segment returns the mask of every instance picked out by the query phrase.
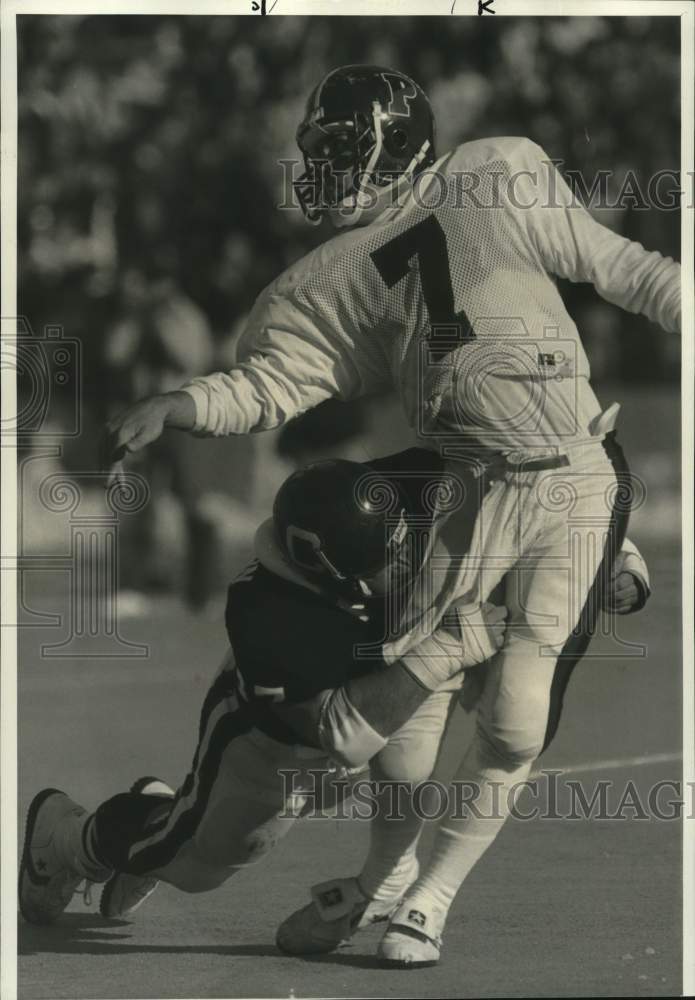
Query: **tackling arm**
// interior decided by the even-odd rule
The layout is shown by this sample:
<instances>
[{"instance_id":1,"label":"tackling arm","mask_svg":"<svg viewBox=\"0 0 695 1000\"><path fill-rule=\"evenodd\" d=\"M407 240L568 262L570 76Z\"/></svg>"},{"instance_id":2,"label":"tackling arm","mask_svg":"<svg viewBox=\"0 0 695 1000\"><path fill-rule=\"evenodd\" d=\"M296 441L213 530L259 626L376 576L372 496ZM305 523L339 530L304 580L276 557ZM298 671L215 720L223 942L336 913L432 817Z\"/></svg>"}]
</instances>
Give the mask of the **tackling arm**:
<instances>
[{"instance_id":1,"label":"tackling arm","mask_svg":"<svg viewBox=\"0 0 695 1000\"><path fill-rule=\"evenodd\" d=\"M388 667L349 681L339 688L322 691L312 699L296 704L285 703L272 706L272 711L292 728L298 737L311 745L320 745L332 756L351 767L360 766L368 761L385 746L388 737L405 723L431 692L416 681L401 663L397 662Z\"/></svg>"},{"instance_id":2,"label":"tackling arm","mask_svg":"<svg viewBox=\"0 0 695 1000\"><path fill-rule=\"evenodd\" d=\"M278 703L271 709L292 728L299 737L314 745L319 745L348 767L362 766L384 747L388 738L408 720L423 701L435 690L459 689L465 669L492 656L504 641L506 609L485 605L480 608L452 608L452 614L447 623L396 662L359 677L351 678L339 688L323 691L313 698L298 704Z\"/></svg>"}]
</instances>

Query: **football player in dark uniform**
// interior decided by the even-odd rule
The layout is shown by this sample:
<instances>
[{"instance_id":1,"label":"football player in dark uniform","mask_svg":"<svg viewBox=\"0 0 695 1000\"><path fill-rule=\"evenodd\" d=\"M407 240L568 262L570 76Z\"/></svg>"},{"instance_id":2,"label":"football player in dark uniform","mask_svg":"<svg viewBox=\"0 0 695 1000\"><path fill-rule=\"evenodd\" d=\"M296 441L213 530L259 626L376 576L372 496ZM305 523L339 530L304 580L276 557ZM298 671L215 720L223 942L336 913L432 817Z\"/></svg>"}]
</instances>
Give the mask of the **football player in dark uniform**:
<instances>
[{"instance_id":1,"label":"football player in dark uniform","mask_svg":"<svg viewBox=\"0 0 695 1000\"><path fill-rule=\"evenodd\" d=\"M158 779L140 779L129 792L110 798L90 814L61 791L47 789L37 795L29 808L20 880L20 910L29 922L50 923L63 911L82 879L106 882L101 901L102 914L109 917L127 917L162 879L189 893L213 889L240 869L261 859L310 805L329 808L346 795L371 762L372 779L420 781L431 776L454 690L460 686L463 668L490 658L503 642L505 610L492 605L455 607L443 627L398 662L386 662L383 647L426 551L437 491L449 488L443 461L430 452L414 449L367 465L339 460L320 462L292 475L277 494L273 516L256 533L256 560L230 585L226 615L231 651L205 699L193 767L176 794ZM416 847L421 821L414 815L390 824L378 809L368 858L359 879L344 880L320 894L330 911L325 934L312 946L294 920L278 942L289 951L331 950L351 927L388 914L417 874Z\"/></svg>"},{"instance_id":2,"label":"football player in dark uniform","mask_svg":"<svg viewBox=\"0 0 695 1000\"><path fill-rule=\"evenodd\" d=\"M189 893L214 889L242 868L261 860L301 815L316 807L328 809L347 796L369 768L376 787L369 853L360 875L315 886L312 902L283 922L276 938L281 949L294 954L329 952L358 928L387 917L419 874L416 849L423 822L407 797L399 796L400 819L389 818L390 782L422 782L432 774L452 699L468 667L488 660L504 642L505 608L456 604L431 636L394 662L385 653L388 637L401 620L411 585L426 560L435 512L446 508L446 494L476 504L476 479L453 481L441 458L431 452L414 449L366 465L338 460L317 463L291 476L276 495L273 517L259 528L255 539L256 558L230 586L226 617L231 649L204 701L193 766L176 793L157 778L143 778L90 813L56 788L39 792L29 808L20 874L20 909L26 921L50 924L60 916L82 880L106 882L100 902L104 917L128 917L163 880ZM614 587L616 610L639 599L634 574L627 573Z\"/></svg>"}]
</instances>

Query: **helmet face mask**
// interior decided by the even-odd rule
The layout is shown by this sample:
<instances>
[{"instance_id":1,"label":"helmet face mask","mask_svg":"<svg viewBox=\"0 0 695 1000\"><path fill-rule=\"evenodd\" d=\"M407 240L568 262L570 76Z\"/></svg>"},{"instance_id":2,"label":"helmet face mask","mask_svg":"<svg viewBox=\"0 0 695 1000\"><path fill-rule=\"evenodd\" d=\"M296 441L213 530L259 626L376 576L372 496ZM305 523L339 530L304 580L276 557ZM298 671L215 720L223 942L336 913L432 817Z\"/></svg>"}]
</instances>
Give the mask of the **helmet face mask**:
<instances>
[{"instance_id":1,"label":"helmet face mask","mask_svg":"<svg viewBox=\"0 0 695 1000\"><path fill-rule=\"evenodd\" d=\"M350 575L344 573L332 562L324 549L321 538L314 532L292 525L288 526L285 533L285 549L293 565L304 572L321 578L339 590L345 596L363 598L378 596L400 589L411 579L411 571L408 547L405 542L407 534L406 511L402 509L396 526L385 541L384 550L379 560L373 565L365 566L357 573Z\"/></svg>"},{"instance_id":2,"label":"helmet face mask","mask_svg":"<svg viewBox=\"0 0 695 1000\"><path fill-rule=\"evenodd\" d=\"M285 541L291 560L295 566L311 573L329 573L337 582L342 583L348 579L329 558L323 549L321 540L318 534L291 524L286 530Z\"/></svg>"},{"instance_id":3,"label":"helmet face mask","mask_svg":"<svg viewBox=\"0 0 695 1000\"><path fill-rule=\"evenodd\" d=\"M305 172L293 185L307 220L317 225L326 214L337 226L358 223L363 212L403 178L410 178L434 160L434 120L427 97L416 84L402 73L381 66L343 66L328 74L309 97L305 116L297 131L297 142L304 158Z\"/></svg>"},{"instance_id":4,"label":"helmet face mask","mask_svg":"<svg viewBox=\"0 0 695 1000\"><path fill-rule=\"evenodd\" d=\"M360 133L354 121L339 121L322 124L318 122L304 130L298 138L298 143L304 157L307 170L315 163L325 162L335 171L339 172L353 169L361 156L360 141L365 139L366 128Z\"/></svg>"},{"instance_id":5,"label":"helmet face mask","mask_svg":"<svg viewBox=\"0 0 695 1000\"><path fill-rule=\"evenodd\" d=\"M368 125L355 117L354 121L315 122L299 132L297 141L304 158L305 171L294 184L302 207L308 220L317 224L328 210L349 206L350 200L360 191L364 180L362 174L374 146Z\"/></svg>"}]
</instances>

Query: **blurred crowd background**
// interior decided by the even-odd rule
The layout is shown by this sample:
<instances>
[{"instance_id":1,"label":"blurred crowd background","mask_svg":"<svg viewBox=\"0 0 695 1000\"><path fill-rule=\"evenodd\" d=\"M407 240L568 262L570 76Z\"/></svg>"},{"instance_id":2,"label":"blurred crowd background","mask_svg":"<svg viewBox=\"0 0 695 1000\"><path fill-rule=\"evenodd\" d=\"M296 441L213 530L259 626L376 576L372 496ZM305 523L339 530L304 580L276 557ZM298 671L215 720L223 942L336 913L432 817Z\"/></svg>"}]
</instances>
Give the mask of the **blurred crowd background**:
<instances>
[{"instance_id":1,"label":"blurred crowd background","mask_svg":"<svg viewBox=\"0 0 695 1000\"><path fill-rule=\"evenodd\" d=\"M615 198L631 171L642 193L657 170L677 170L680 161L679 22L677 18L308 17L38 16L18 16L19 136L18 303L36 335L51 324L81 343L81 434L64 441L60 455L29 465L23 484L27 550L57 545L50 523L31 514L36 482L51 462L72 469L95 468L98 431L109 414L144 395L178 386L192 375L231 365L234 340L257 293L282 269L326 236L306 224L299 209L277 209L287 201L287 172L279 163L298 158L294 136L307 94L326 70L350 61L392 64L414 77L430 95L437 118L439 153L459 142L488 135L526 134L590 183L599 170L609 170L608 194ZM335 452L363 458L406 442L394 401L387 399L353 405L327 404L278 433L246 439L205 442L171 432L136 465L152 484L153 502L124 527L122 584L137 593L176 587L194 607L204 608L230 569L225 552L242 551L283 476L300 461ZM624 438L634 438L633 464L650 485L655 506L636 517L645 532L677 531L679 342L640 317L629 316L599 299L591 286L560 286L585 342L601 398L627 399ZM641 206L637 196L597 214L603 223L648 247L679 258L680 213ZM46 418L58 433L68 401L57 393Z\"/></svg>"}]
</instances>

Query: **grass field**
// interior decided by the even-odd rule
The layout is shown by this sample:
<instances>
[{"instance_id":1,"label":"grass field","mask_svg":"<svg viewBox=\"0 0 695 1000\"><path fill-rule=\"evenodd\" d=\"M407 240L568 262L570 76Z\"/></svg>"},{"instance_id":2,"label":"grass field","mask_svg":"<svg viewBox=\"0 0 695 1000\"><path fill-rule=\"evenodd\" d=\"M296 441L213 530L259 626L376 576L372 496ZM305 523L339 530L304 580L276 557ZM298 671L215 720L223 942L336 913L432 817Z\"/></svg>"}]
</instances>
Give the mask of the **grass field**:
<instances>
[{"instance_id":1,"label":"grass field","mask_svg":"<svg viewBox=\"0 0 695 1000\"><path fill-rule=\"evenodd\" d=\"M442 961L437 968L407 973L378 969L373 956L379 932L376 927L333 956L307 961L282 956L273 945L276 923L306 899L308 886L321 879L356 871L366 848L365 823L327 820L300 823L266 863L241 874L214 893L189 897L163 885L131 923L106 923L78 897L58 926L42 930L19 923L19 986L23 1000L46 998L368 996L449 997L575 995L670 995L681 991L681 831L678 822L628 818L620 821L539 820L510 823L468 880L452 912ZM32 795L45 784L63 787L89 808L146 772L157 774L175 784L190 763L199 706L211 674L225 648L224 628L190 617L181 607L162 601L148 619L123 623L126 638L151 644L148 660L50 660L39 654L46 630L23 630L20 673L20 820ZM602 637L573 678L559 735L540 763L545 768L566 768L590 790L599 777L615 782L612 801L617 802L624 783L630 778L645 802L648 788L662 779L680 780L681 686L678 551L661 543L646 549L654 580L654 597L643 614L619 621L621 641L646 645L647 655ZM451 770L469 736L470 720L456 715L447 741L444 769ZM32 597L33 607L57 610L55 588L46 575Z\"/></svg>"}]
</instances>

